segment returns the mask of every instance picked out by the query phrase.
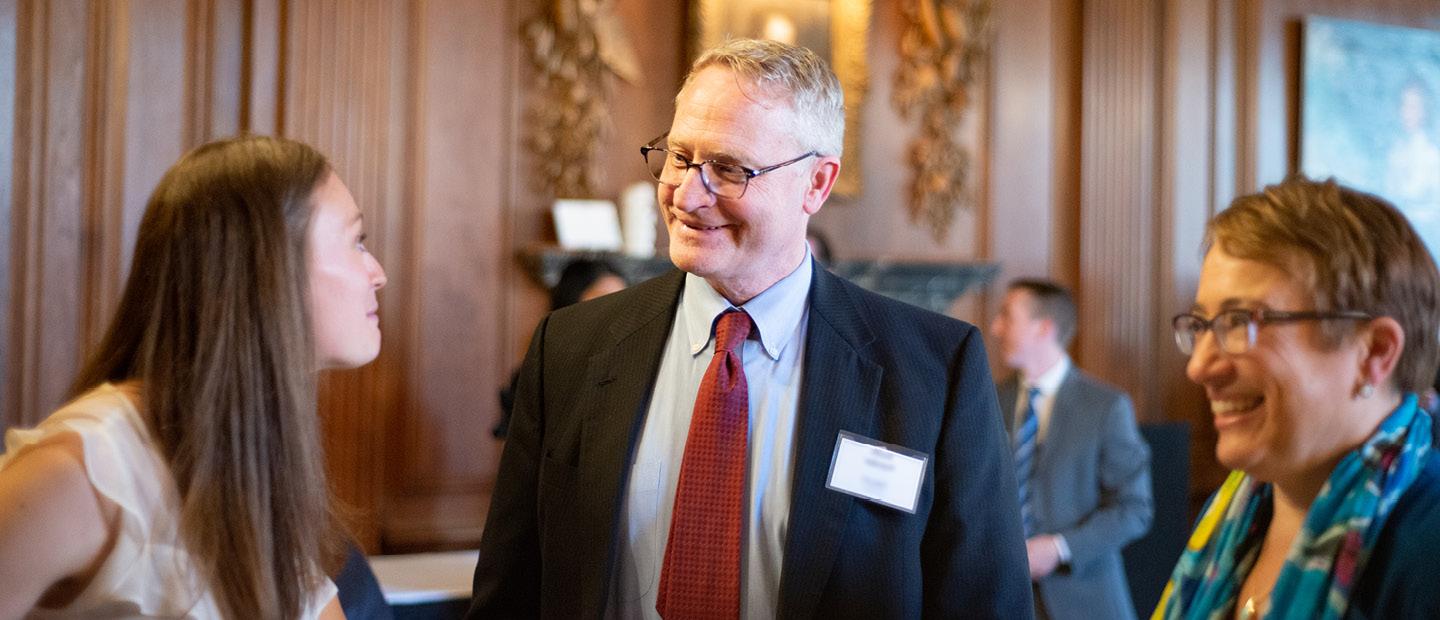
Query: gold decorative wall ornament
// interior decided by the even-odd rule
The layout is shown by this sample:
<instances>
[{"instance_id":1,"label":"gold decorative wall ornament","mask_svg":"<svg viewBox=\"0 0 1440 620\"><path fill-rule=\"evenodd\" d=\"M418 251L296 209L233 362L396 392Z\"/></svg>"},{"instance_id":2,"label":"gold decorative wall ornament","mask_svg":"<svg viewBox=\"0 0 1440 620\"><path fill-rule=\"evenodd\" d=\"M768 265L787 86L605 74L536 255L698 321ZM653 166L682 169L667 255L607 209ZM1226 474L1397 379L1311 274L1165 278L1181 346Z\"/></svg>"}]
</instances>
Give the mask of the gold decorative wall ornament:
<instances>
[{"instance_id":1,"label":"gold decorative wall ornament","mask_svg":"<svg viewBox=\"0 0 1440 620\"><path fill-rule=\"evenodd\" d=\"M901 6L906 24L899 40L900 65L896 73L892 102L904 118L919 117L919 134L911 144L909 158L913 176L910 183L910 208L912 221L925 222L938 242L947 233L957 211L972 207L971 155L955 134L971 105L971 92L979 77L989 50L990 0L908 0Z\"/></svg>"},{"instance_id":2,"label":"gold decorative wall ornament","mask_svg":"<svg viewBox=\"0 0 1440 620\"><path fill-rule=\"evenodd\" d=\"M633 84L640 81L639 63L618 17L613 11L612 0L552 0L543 14L525 24L523 33L530 46L532 64L536 71L528 118L529 128L526 143L534 160L532 181L536 190L558 197L581 198L591 197L601 173L593 155L601 136L610 129L607 93L612 75Z\"/></svg>"}]
</instances>

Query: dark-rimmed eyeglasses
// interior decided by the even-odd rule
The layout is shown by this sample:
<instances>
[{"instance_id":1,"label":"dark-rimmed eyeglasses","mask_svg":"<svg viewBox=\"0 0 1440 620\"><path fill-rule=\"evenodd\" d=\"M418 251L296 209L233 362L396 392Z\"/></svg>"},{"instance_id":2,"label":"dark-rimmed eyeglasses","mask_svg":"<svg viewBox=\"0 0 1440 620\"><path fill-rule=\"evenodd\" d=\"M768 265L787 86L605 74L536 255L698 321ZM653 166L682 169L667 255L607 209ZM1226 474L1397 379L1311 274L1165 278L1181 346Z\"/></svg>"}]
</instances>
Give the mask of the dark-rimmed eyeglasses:
<instances>
[{"instance_id":1,"label":"dark-rimmed eyeglasses","mask_svg":"<svg viewBox=\"0 0 1440 620\"><path fill-rule=\"evenodd\" d=\"M695 162L684 156L659 145L669 136L667 131L640 148L650 174L656 181L672 187L678 187L691 168L699 168L702 185L715 196L736 199L743 197L751 179L817 155L817 151L811 151L784 162L756 169L750 168L733 163L710 160Z\"/></svg>"},{"instance_id":2,"label":"dark-rimmed eyeglasses","mask_svg":"<svg viewBox=\"0 0 1440 620\"><path fill-rule=\"evenodd\" d=\"M1220 312L1209 320L1193 313L1183 313L1173 317L1172 324L1176 345L1184 355L1192 355L1198 338L1207 330L1212 331L1221 351L1228 354L1242 354L1250 350L1255 344L1259 328L1265 324L1313 320L1367 320L1372 318L1368 313L1357 311L1281 311L1237 308Z\"/></svg>"}]
</instances>

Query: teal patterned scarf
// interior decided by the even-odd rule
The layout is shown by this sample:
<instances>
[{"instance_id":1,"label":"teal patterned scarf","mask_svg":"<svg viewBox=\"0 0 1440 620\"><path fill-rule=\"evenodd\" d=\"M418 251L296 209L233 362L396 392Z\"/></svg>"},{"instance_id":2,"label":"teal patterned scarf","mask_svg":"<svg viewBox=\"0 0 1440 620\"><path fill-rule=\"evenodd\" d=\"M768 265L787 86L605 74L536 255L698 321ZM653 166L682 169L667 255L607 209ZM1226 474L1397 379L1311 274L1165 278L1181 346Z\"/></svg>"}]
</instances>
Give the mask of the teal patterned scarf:
<instances>
[{"instance_id":1,"label":"teal patterned scarf","mask_svg":"<svg viewBox=\"0 0 1440 620\"><path fill-rule=\"evenodd\" d=\"M1418 409L1416 395L1407 393L1400 406L1387 417L1367 443L1344 456L1312 504L1269 597L1269 618L1340 618L1347 609L1350 592L1366 562L1392 509L1422 470L1431 450L1431 417ZM1254 564L1270 515L1271 487L1235 470L1208 502L1151 618L1155 619L1221 619L1233 616L1240 586Z\"/></svg>"}]
</instances>

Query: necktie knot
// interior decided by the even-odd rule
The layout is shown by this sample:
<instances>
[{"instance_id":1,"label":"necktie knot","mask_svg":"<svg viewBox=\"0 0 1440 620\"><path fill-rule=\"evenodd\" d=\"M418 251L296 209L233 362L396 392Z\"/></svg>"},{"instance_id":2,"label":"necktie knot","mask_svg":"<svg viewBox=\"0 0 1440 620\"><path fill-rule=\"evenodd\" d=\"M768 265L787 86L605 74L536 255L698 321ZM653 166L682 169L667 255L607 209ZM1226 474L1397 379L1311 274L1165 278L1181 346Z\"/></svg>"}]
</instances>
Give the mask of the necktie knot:
<instances>
[{"instance_id":1,"label":"necktie knot","mask_svg":"<svg viewBox=\"0 0 1440 620\"><path fill-rule=\"evenodd\" d=\"M751 319L746 312L739 310L728 310L721 314L715 329L715 342L716 352L727 352L736 350L749 336L753 324Z\"/></svg>"}]
</instances>

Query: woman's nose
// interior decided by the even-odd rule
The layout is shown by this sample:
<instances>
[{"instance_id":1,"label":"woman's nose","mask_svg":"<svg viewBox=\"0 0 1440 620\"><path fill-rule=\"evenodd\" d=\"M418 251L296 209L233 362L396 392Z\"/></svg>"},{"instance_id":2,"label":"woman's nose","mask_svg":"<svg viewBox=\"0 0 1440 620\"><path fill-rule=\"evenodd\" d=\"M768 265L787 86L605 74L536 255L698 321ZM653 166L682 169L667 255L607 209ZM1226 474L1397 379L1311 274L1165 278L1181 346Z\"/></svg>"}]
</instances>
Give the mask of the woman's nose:
<instances>
[{"instance_id":1,"label":"woman's nose","mask_svg":"<svg viewBox=\"0 0 1440 620\"><path fill-rule=\"evenodd\" d=\"M383 267L378 260L372 254L367 258L372 262L371 275L372 286L376 290L383 288L388 282L387 276Z\"/></svg>"},{"instance_id":2,"label":"woman's nose","mask_svg":"<svg viewBox=\"0 0 1440 620\"><path fill-rule=\"evenodd\" d=\"M1219 351L1218 342L1212 330L1207 330L1196 335L1192 352L1186 366L1187 377L1193 382L1200 385L1204 385L1215 380L1223 372L1228 359Z\"/></svg>"}]
</instances>

